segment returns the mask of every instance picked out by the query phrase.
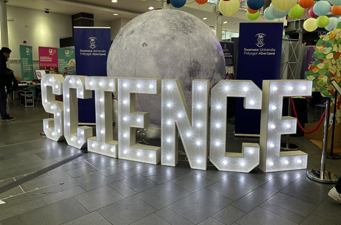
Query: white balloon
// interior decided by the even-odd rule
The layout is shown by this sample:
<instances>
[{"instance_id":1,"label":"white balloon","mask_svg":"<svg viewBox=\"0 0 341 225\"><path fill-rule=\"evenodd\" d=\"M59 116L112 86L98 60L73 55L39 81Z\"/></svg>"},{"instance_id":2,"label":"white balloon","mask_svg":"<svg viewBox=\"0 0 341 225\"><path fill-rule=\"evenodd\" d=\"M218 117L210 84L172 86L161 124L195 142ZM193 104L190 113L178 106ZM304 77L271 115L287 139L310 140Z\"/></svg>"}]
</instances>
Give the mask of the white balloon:
<instances>
[{"instance_id":1,"label":"white balloon","mask_svg":"<svg viewBox=\"0 0 341 225\"><path fill-rule=\"evenodd\" d=\"M338 23L338 19L334 17L332 18L330 18L330 21L329 24L324 28L328 31L332 31L337 24Z\"/></svg>"}]
</instances>

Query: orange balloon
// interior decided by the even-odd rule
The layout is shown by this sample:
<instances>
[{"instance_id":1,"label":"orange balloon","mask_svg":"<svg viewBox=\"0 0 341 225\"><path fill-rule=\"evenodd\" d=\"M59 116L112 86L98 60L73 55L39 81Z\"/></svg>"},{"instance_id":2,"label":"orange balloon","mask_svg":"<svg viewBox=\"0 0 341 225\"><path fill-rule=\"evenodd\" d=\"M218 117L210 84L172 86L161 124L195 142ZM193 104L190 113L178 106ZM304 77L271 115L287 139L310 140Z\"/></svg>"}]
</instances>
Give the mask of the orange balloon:
<instances>
[{"instance_id":1,"label":"orange balloon","mask_svg":"<svg viewBox=\"0 0 341 225\"><path fill-rule=\"evenodd\" d=\"M309 8L313 6L314 4L314 0L299 0L299 5L303 8Z\"/></svg>"},{"instance_id":2,"label":"orange balloon","mask_svg":"<svg viewBox=\"0 0 341 225\"><path fill-rule=\"evenodd\" d=\"M199 4L204 4L209 0L194 0Z\"/></svg>"},{"instance_id":3,"label":"orange balloon","mask_svg":"<svg viewBox=\"0 0 341 225\"><path fill-rule=\"evenodd\" d=\"M247 11L252 14L256 13L260 10L252 10L251 8L247 7Z\"/></svg>"},{"instance_id":4,"label":"orange balloon","mask_svg":"<svg viewBox=\"0 0 341 225\"><path fill-rule=\"evenodd\" d=\"M336 16L341 15L341 6L335 6L335 5L331 7L331 13Z\"/></svg>"}]
</instances>

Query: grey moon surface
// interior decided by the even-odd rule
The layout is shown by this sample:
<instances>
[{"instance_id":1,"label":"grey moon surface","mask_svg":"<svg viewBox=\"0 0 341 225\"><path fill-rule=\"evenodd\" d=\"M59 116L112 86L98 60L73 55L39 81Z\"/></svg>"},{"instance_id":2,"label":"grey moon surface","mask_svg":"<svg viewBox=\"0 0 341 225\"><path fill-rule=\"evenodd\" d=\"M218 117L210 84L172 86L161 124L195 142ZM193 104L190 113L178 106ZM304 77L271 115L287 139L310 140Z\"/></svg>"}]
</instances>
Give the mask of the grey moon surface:
<instances>
[{"instance_id":1,"label":"grey moon surface","mask_svg":"<svg viewBox=\"0 0 341 225\"><path fill-rule=\"evenodd\" d=\"M190 111L192 106L192 80L197 79L209 79L211 87L221 80L225 78L225 61L223 51L219 42L215 35L206 24L196 17L188 13L177 10L155 10L143 14L133 19L121 30L112 43L108 56L107 67L107 73L109 77L159 78L162 79L179 79ZM161 95L157 95L137 94L136 111L149 112L150 122L154 124L160 125L161 121Z\"/></svg>"}]
</instances>

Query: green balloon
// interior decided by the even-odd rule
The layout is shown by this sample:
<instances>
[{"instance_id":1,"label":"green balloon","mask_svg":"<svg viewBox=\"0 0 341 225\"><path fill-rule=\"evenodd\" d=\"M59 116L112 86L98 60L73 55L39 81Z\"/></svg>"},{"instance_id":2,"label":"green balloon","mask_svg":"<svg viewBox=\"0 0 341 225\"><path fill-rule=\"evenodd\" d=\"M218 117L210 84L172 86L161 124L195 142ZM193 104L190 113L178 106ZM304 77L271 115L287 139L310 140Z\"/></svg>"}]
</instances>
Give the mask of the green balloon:
<instances>
[{"instance_id":1,"label":"green balloon","mask_svg":"<svg viewBox=\"0 0 341 225\"><path fill-rule=\"evenodd\" d=\"M254 20L258 19L260 15L260 11L257 12L253 14L248 12L246 14L248 19L250 20Z\"/></svg>"},{"instance_id":2,"label":"green balloon","mask_svg":"<svg viewBox=\"0 0 341 225\"><path fill-rule=\"evenodd\" d=\"M324 28L324 27L328 26L329 22L330 22L329 17L325 16L322 16L318 17L316 21L316 25L320 28Z\"/></svg>"},{"instance_id":3,"label":"green balloon","mask_svg":"<svg viewBox=\"0 0 341 225\"><path fill-rule=\"evenodd\" d=\"M304 13L304 8L303 8L298 4L296 4L290 11L288 15L293 19L297 19L301 17Z\"/></svg>"}]
</instances>

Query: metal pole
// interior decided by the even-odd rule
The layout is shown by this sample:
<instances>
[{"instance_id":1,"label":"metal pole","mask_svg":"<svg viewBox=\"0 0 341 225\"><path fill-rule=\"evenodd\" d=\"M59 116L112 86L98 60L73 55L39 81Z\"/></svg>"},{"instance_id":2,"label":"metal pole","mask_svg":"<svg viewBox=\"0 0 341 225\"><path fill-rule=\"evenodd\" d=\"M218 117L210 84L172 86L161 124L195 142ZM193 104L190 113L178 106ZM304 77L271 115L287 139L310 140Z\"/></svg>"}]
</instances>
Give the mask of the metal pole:
<instances>
[{"instance_id":1,"label":"metal pole","mask_svg":"<svg viewBox=\"0 0 341 225\"><path fill-rule=\"evenodd\" d=\"M1 19L1 46L4 47L9 47L8 38L8 34L7 17L7 4L6 6L7 1L1 0L0 1Z\"/></svg>"},{"instance_id":2,"label":"metal pole","mask_svg":"<svg viewBox=\"0 0 341 225\"><path fill-rule=\"evenodd\" d=\"M331 99L327 98L326 103L326 108L324 126L323 144L322 153L321 163L320 178L322 180L324 180L326 159L327 154L328 138L328 127L330 115L330 100Z\"/></svg>"},{"instance_id":3,"label":"metal pole","mask_svg":"<svg viewBox=\"0 0 341 225\"><path fill-rule=\"evenodd\" d=\"M330 155L327 156L327 158L332 159L339 159L341 158L340 155L333 153L334 141L335 125L336 120L336 116L337 102L338 93L336 90L335 95L335 99L333 119L332 135L331 144L331 148Z\"/></svg>"},{"instance_id":4,"label":"metal pole","mask_svg":"<svg viewBox=\"0 0 341 225\"><path fill-rule=\"evenodd\" d=\"M215 25L216 35L219 41L223 40L222 39L222 15L219 10L219 4L221 0L218 0L216 6L216 13L217 17L215 23Z\"/></svg>"},{"instance_id":5,"label":"metal pole","mask_svg":"<svg viewBox=\"0 0 341 225\"><path fill-rule=\"evenodd\" d=\"M288 97L288 116L291 116L292 107L291 102L291 97ZM290 147L290 135L288 135L290 134L286 135L286 149L288 150Z\"/></svg>"}]
</instances>

